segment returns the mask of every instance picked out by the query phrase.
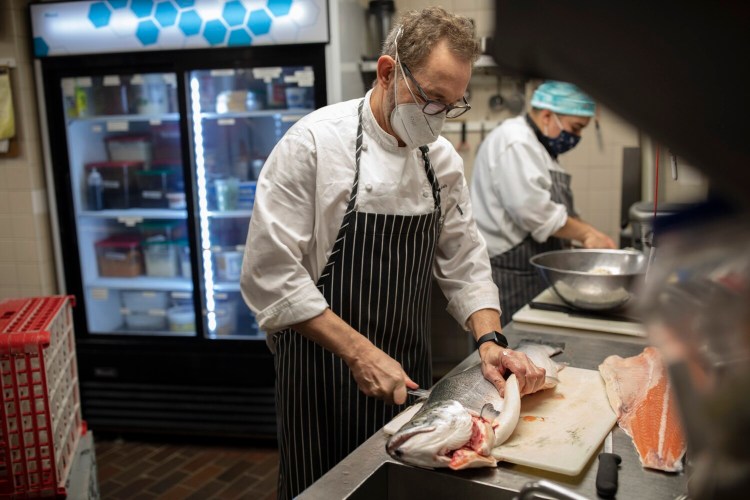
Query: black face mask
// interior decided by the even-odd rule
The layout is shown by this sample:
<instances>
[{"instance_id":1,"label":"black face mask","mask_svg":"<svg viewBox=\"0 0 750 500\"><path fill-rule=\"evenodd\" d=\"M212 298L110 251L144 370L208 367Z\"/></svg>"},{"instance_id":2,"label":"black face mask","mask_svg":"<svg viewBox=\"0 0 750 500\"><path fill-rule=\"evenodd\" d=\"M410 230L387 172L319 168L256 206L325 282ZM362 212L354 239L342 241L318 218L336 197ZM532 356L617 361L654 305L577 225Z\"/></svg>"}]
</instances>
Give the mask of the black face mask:
<instances>
[{"instance_id":1,"label":"black face mask","mask_svg":"<svg viewBox=\"0 0 750 500\"><path fill-rule=\"evenodd\" d=\"M557 137L551 138L545 135L545 139L549 148L557 155L564 153L574 148L579 142L581 138L580 136L569 132L563 129L562 124L555 114L554 116L557 121L561 131Z\"/></svg>"}]
</instances>

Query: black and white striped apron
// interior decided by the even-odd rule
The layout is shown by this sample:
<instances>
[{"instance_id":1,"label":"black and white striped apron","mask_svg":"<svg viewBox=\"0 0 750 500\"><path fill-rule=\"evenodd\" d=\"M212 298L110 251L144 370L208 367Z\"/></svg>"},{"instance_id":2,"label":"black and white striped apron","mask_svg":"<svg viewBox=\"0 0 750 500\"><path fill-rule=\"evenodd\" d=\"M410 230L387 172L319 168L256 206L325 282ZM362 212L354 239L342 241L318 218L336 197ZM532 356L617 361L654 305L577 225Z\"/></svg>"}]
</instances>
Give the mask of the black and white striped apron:
<instances>
[{"instance_id":1,"label":"black and white striped apron","mask_svg":"<svg viewBox=\"0 0 750 500\"><path fill-rule=\"evenodd\" d=\"M530 258L540 253L569 247L569 240L551 237L542 243L535 241L530 234L523 241L509 250L490 259L492 269L493 281L498 285L502 312L500 323L504 326L511 321L513 314L547 288L540 274L529 262ZM565 205L569 216L577 217L573 204L573 196L570 184L571 176L563 172L550 170L552 183L550 189L552 201Z\"/></svg>"},{"instance_id":2,"label":"black and white striped apron","mask_svg":"<svg viewBox=\"0 0 750 500\"><path fill-rule=\"evenodd\" d=\"M362 102L359 106L359 122L356 141L355 173L350 200L331 254L317 285L333 312L402 365L406 373L423 388L431 385L431 359L429 330L431 275L436 245L442 223L439 187L425 147L421 148L427 178L433 187L434 210L428 214L409 216L357 212L356 207L362 141ZM361 392L343 360L289 328L275 335L276 397L280 456L278 497L284 499L296 496L361 444L403 409L403 405L388 405Z\"/></svg>"}]
</instances>

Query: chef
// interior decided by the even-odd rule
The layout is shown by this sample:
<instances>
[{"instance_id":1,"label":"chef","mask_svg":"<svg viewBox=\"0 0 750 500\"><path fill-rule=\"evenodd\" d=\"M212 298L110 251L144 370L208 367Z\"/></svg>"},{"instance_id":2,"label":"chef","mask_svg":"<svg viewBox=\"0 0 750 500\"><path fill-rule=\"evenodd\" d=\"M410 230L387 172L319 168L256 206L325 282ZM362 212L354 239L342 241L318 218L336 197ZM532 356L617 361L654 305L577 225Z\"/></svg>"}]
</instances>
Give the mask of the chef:
<instances>
[{"instance_id":1,"label":"chef","mask_svg":"<svg viewBox=\"0 0 750 500\"><path fill-rule=\"evenodd\" d=\"M570 240L577 240L586 248L615 248L614 240L581 219L575 210L570 182L571 177L558 162L558 156L575 147L581 139L581 134L595 113L595 102L573 84L556 81L546 81L533 92L530 113L505 121L491 132L480 146L475 160L471 189L471 196L477 225L486 242L491 260L493 279L498 284L502 309L502 325L508 324L514 313L544 290L546 286L539 274L528 261L539 253L570 247Z\"/></svg>"},{"instance_id":2,"label":"chef","mask_svg":"<svg viewBox=\"0 0 750 500\"><path fill-rule=\"evenodd\" d=\"M404 14L387 39L377 65L377 81L364 98L327 106L304 117L289 130L269 156L258 181L255 207L248 234L241 281L243 296L259 322L275 355L279 453L279 498L288 498L301 492L402 410L409 388L431 386L430 333L430 293L433 276L446 296L450 314L479 341L484 374L502 393L506 371L516 372L522 393L534 392L544 384L544 370L533 365L524 354L509 349L500 329L498 294L492 280L486 247L474 224L462 162L452 145L439 135L445 119L456 118L471 109L464 96L478 52L471 21L436 7Z\"/></svg>"}]
</instances>

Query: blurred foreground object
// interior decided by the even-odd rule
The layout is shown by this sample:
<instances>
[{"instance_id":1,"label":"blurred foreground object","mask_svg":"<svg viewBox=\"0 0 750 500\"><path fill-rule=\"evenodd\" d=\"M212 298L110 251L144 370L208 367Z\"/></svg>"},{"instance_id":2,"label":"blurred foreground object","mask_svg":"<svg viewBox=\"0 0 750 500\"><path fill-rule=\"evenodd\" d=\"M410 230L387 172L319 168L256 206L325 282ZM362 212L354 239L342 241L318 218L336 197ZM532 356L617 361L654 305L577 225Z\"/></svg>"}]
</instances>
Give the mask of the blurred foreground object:
<instances>
[{"instance_id":1,"label":"blurred foreground object","mask_svg":"<svg viewBox=\"0 0 750 500\"><path fill-rule=\"evenodd\" d=\"M490 50L501 70L529 77L561 80L576 84L585 92L698 168L709 178L712 186L746 208L750 207L750 149L747 144L748 120L737 110L750 109L750 93L746 90L750 76L750 65L739 62L750 48L750 4L739 2L702 3L663 1L600 2L592 0L497 0L493 45Z\"/></svg>"},{"instance_id":2,"label":"blurred foreground object","mask_svg":"<svg viewBox=\"0 0 750 500\"><path fill-rule=\"evenodd\" d=\"M702 212L677 215L680 223L661 232L659 250L640 297L639 306L651 340L662 351L676 395L688 443L687 464L690 498L738 498L750 491L750 228L746 212L704 222L696 221Z\"/></svg>"}]
</instances>

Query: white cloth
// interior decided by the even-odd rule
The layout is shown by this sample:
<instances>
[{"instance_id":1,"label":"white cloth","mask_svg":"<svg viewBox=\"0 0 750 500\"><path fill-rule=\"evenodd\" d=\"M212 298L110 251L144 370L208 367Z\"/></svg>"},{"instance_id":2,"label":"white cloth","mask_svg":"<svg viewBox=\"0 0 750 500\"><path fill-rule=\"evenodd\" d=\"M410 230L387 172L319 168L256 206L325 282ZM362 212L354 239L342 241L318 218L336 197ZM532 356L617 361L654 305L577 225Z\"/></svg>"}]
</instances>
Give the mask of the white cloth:
<instances>
[{"instance_id":1,"label":"white cloth","mask_svg":"<svg viewBox=\"0 0 750 500\"><path fill-rule=\"evenodd\" d=\"M505 121L487 136L480 146L474 164L471 188L471 198L478 229L486 241L490 257L504 253L524 240L529 234L538 242L543 242L566 224L568 214L565 206L551 200L550 188L552 183L550 171L565 171L558 162L552 158L539 141L523 115Z\"/></svg>"},{"instance_id":2,"label":"white cloth","mask_svg":"<svg viewBox=\"0 0 750 500\"><path fill-rule=\"evenodd\" d=\"M259 178L243 263L241 286L244 299L254 313L261 329L271 333L321 314L329 305L315 286L334 244L350 196L355 170L355 148L358 99L324 107L304 117L289 130L272 151ZM473 312L486 308L500 310L497 288L492 280L486 246L474 222L461 158L447 140L442 137L429 146L429 156L441 187L442 212L445 219L433 265L433 273L448 302L448 312L463 326ZM434 210L434 200L420 151L399 147L396 140L379 127L369 106L371 90L365 98L363 113L363 145L358 193L357 211L406 215L426 214Z\"/></svg>"}]
</instances>

